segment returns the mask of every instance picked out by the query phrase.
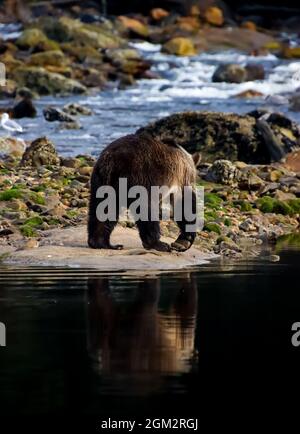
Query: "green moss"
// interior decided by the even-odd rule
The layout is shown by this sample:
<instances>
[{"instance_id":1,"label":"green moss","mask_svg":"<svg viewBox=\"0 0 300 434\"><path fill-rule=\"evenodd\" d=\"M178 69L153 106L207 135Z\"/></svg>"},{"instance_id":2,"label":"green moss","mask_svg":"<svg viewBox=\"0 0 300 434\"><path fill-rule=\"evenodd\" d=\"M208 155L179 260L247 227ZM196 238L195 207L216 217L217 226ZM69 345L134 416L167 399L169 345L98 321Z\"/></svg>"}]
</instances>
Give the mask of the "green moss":
<instances>
[{"instance_id":1,"label":"green moss","mask_svg":"<svg viewBox=\"0 0 300 434\"><path fill-rule=\"evenodd\" d=\"M47 185L45 184L42 184L32 187L32 190L35 192L43 192L47 189Z\"/></svg>"},{"instance_id":2,"label":"green moss","mask_svg":"<svg viewBox=\"0 0 300 434\"><path fill-rule=\"evenodd\" d=\"M224 225L228 227L230 227L232 224L232 222L230 218L225 218L224 221Z\"/></svg>"},{"instance_id":3,"label":"green moss","mask_svg":"<svg viewBox=\"0 0 300 434\"><path fill-rule=\"evenodd\" d=\"M204 196L204 203L207 207L215 209L220 208L221 205L223 201L222 200L217 194L213 193L206 193Z\"/></svg>"},{"instance_id":4,"label":"green moss","mask_svg":"<svg viewBox=\"0 0 300 434\"><path fill-rule=\"evenodd\" d=\"M292 199L288 201L289 206L292 208L293 212L293 213L297 214L300 213L300 198L295 198L297 199Z\"/></svg>"},{"instance_id":5,"label":"green moss","mask_svg":"<svg viewBox=\"0 0 300 434\"><path fill-rule=\"evenodd\" d=\"M218 218L218 216L217 212L214 210L207 210L206 212L205 210L204 217L205 221L216 220L214 219Z\"/></svg>"},{"instance_id":6,"label":"green moss","mask_svg":"<svg viewBox=\"0 0 300 434\"><path fill-rule=\"evenodd\" d=\"M13 199L17 199L22 197L23 194L21 190L17 188L13 187L11 188L6 190L1 193L0 194L0 201L9 201Z\"/></svg>"},{"instance_id":7,"label":"green moss","mask_svg":"<svg viewBox=\"0 0 300 434\"><path fill-rule=\"evenodd\" d=\"M273 208L273 212L278 214L287 215L293 215L293 211L291 207L289 206L288 202L281 201L277 200L275 200Z\"/></svg>"},{"instance_id":8,"label":"green moss","mask_svg":"<svg viewBox=\"0 0 300 434\"><path fill-rule=\"evenodd\" d=\"M68 210L66 213L66 215L70 218L76 217L78 214L79 213L75 210Z\"/></svg>"},{"instance_id":9,"label":"green moss","mask_svg":"<svg viewBox=\"0 0 300 434\"><path fill-rule=\"evenodd\" d=\"M237 200L233 203L235 207L239 207L242 212L248 212L252 210L253 208L250 202L243 200Z\"/></svg>"},{"instance_id":10,"label":"green moss","mask_svg":"<svg viewBox=\"0 0 300 434\"><path fill-rule=\"evenodd\" d=\"M10 172L7 168L4 168L0 169L0 174L2 175L6 175L10 174Z\"/></svg>"},{"instance_id":11,"label":"green moss","mask_svg":"<svg viewBox=\"0 0 300 434\"><path fill-rule=\"evenodd\" d=\"M32 228L40 226L43 222L43 219L41 217L37 216L36 217L32 217L28 219L24 222L24 226L27 226Z\"/></svg>"},{"instance_id":12,"label":"green moss","mask_svg":"<svg viewBox=\"0 0 300 434\"><path fill-rule=\"evenodd\" d=\"M46 204L45 198L41 195L35 192L31 192L30 194L30 198L35 204L44 205Z\"/></svg>"},{"instance_id":13,"label":"green moss","mask_svg":"<svg viewBox=\"0 0 300 434\"><path fill-rule=\"evenodd\" d=\"M214 232L218 234L219 235L221 235L221 230L220 226L217 223L209 222L204 225L204 230L210 232Z\"/></svg>"},{"instance_id":14,"label":"green moss","mask_svg":"<svg viewBox=\"0 0 300 434\"><path fill-rule=\"evenodd\" d=\"M288 215L292 216L300 212L300 199L293 199L286 201L281 201L277 199L273 198L269 196L264 197L257 200L256 205L261 212L266 213L275 213L284 215Z\"/></svg>"},{"instance_id":15,"label":"green moss","mask_svg":"<svg viewBox=\"0 0 300 434\"><path fill-rule=\"evenodd\" d=\"M27 237L35 237L37 236L37 232L29 225L25 225L27 224L20 226L20 230L23 235Z\"/></svg>"},{"instance_id":16,"label":"green moss","mask_svg":"<svg viewBox=\"0 0 300 434\"><path fill-rule=\"evenodd\" d=\"M51 218L47 221L49 225L54 225L56 226L60 224L60 220L56 218L53 217Z\"/></svg>"}]
</instances>

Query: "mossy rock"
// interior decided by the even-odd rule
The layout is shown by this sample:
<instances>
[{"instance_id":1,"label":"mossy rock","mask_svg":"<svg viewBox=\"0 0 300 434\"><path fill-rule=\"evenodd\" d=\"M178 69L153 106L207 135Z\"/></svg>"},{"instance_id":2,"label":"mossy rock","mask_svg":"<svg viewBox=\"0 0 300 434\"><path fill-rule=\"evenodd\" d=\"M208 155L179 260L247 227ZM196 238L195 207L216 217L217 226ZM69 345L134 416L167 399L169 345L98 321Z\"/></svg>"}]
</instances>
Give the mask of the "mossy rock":
<instances>
[{"instance_id":1,"label":"mossy rock","mask_svg":"<svg viewBox=\"0 0 300 434\"><path fill-rule=\"evenodd\" d=\"M60 50L50 50L44 52L32 54L28 60L28 64L35 66L46 66L44 65L60 66L64 65L67 63L67 59L63 52Z\"/></svg>"},{"instance_id":2,"label":"mossy rock","mask_svg":"<svg viewBox=\"0 0 300 434\"><path fill-rule=\"evenodd\" d=\"M248 212L253 210L253 207L251 203L247 201L241 200L237 200L233 202L233 203L235 207L239 207L242 212Z\"/></svg>"},{"instance_id":3,"label":"mossy rock","mask_svg":"<svg viewBox=\"0 0 300 434\"><path fill-rule=\"evenodd\" d=\"M47 71L44 67L30 66L26 66L17 69L14 74L15 78L20 85L28 87L32 90L36 92L41 95L58 94L81 94L86 92L86 87L81 84L77 81L72 79L67 78L60 74Z\"/></svg>"},{"instance_id":4,"label":"mossy rock","mask_svg":"<svg viewBox=\"0 0 300 434\"><path fill-rule=\"evenodd\" d=\"M204 202L205 206L211 208L215 209L219 209L221 206L223 202L223 201L217 194L213 193L206 193L204 196Z\"/></svg>"},{"instance_id":5,"label":"mossy rock","mask_svg":"<svg viewBox=\"0 0 300 434\"><path fill-rule=\"evenodd\" d=\"M21 48L28 49L34 49L42 51L51 50L56 50L60 48L57 42L51 40L47 37L43 31L37 28L28 28L30 29L25 29L21 35L16 42L16 45Z\"/></svg>"},{"instance_id":6,"label":"mossy rock","mask_svg":"<svg viewBox=\"0 0 300 434\"><path fill-rule=\"evenodd\" d=\"M205 231L217 233L219 235L221 235L221 228L217 223L211 222L207 222L209 223L205 223L204 228L203 227L204 231Z\"/></svg>"},{"instance_id":7,"label":"mossy rock","mask_svg":"<svg viewBox=\"0 0 300 434\"><path fill-rule=\"evenodd\" d=\"M22 198L23 194L22 190L21 190L18 188L12 187L12 188L5 190L4 191L0 193L0 201L9 201L13 199L18 199Z\"/></svg>"},{"instance_id":8,"label":"mossy rock","mask_svg":"<svg viewBox=\"0 0 300 434\"><path fill-rule=\"evenodd\" d=\"M137 133L147 133L160 140L180 145L191 153L200 151L204 162L213 162L217 160L241 161L249 163L268 164L273 158L270 149L269 144L257 128L257 120L265 113L261 111L255 111L243 116L238 114L198 111L174 114L158 120L138 130ZM272 112L266 122L270 128L276 139L283 155L290 151L293 147L298 145L300 134L297 124L291 121L284 116ZM282 128L290 130L295 138L295 142L289 139L280 132Z\"/></svg>"},{"instance_id":9,"label":"mossy rock","mask_svg":"<svg viewBox=\"0 0 300 434\"><path fill-rule=\"evenodd\" d=\"M292 199L285 201L280 200L273 198L269 196L265 196L257 200L256 204L259 210L264 213L273 213L292 216L300 213L300 199Z\"/></svg>"}]
</instances>

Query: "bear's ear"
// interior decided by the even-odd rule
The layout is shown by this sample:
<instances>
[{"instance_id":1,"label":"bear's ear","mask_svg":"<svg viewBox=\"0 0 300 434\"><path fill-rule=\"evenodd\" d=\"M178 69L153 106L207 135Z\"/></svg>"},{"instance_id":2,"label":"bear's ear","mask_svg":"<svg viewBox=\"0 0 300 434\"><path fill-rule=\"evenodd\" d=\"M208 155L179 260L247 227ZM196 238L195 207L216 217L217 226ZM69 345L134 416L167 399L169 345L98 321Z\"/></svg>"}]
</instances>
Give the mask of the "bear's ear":
<instances>
[{"instance_id":1,"label":"bear's ear","mask_svg":"<svg viewBox=\"0 0 300 434\"><path fill-rule=\"evenodd\" d=\"M201 161L202 157L201 153L199 152L195 152L197 153L192 154L192 157L196 168L197 168Z\"/></svg>"}]
</instances>

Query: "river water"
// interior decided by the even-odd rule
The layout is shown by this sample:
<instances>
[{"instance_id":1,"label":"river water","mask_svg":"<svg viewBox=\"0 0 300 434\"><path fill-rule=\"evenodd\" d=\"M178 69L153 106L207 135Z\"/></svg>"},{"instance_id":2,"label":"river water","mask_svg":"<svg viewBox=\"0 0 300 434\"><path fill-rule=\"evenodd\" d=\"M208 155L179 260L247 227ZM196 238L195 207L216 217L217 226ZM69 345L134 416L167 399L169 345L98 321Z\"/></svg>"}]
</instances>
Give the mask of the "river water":
<instances>
[{"instance_id":1,"label":"river water","mask_svg":"<svg viewBox=\"0 0 300 434\"><path fill-rule=\"evenodd\" d=\"M149 80L139 80L135 86L122 90L112 88L95 95L65 98L43 97L35 102L38 109L38 116L34 119L22 119L18 122L23 126L25 132L17 136L27 141L46 134L53 141L61 155L74 156L83 153L98 155L102 148L115 139L130 133L152 121L176 112L195 110L206 110L230 112L244 114L258 107L282 112L300 123L300 112L289 112L287 98L300 87L300 61L290 61L279 59L273 55L254 57L232 51L210 54L206 52L191 58L167 55L160 52L160 46L144 42L131 44L153 63L152 69L160 78ZM60 130L58 122L49 123L43 118L42 109L49 105L60 107L73 100L93 109L94 116L80 118L82 130ZM238 84L226 83L212 83L211 78L218 65L231 62L243 65L249 63L264 64L266 75L265 80ZM265 97L250 99L234 98L237 94L247 90L254 90L263 93ZM13 102L1 101L0 106L5 107Z\"/></svg>"},{"instance_id":2,"label":"river water","mask_svg":"<svg viewBox=\"0 0 300 434\"><path fill-rule=\"evenodd\" d=\"M276 249L281 257L280 263L271 263L261 258L249 262L221 264L217 261L190 271L147 276L118 274L112 275L85 269L81 270L52 268L20 268L0 267L0 320L7 325L7 347L0 347L0 407L3 415L18 414L34 415L54 413L63 415L96 416L100 419L108 416L129 417L180 416L199 417L198 398L219 378L225 378L233 370L230 388L236 387L239 382L263 376L265 381L276 372L275 384L287 374L282 365L294 366L300 350L291 344L292 324L299 321L300 292L296 284L300 253L298 241L294 244L284 244ZM260 384L261 393L266 393L265 384Z\"/></svg>"}]
</instances>

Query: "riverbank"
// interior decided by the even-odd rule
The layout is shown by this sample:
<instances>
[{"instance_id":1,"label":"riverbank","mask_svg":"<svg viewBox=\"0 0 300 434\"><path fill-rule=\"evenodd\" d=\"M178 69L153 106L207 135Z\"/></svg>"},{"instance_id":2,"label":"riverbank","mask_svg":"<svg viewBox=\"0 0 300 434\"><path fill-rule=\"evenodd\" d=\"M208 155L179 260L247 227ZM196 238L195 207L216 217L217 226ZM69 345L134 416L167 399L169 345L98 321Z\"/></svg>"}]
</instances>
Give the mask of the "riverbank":
<instances>
[{"instance_id":1,"label":"riverbank","mask_svg":"<svg viewBox=\"0 0 300 434\"><path fill-rule=\"evenodd\" d=\"M108 251L95 252L87 248L85 227L87 219L90 175L95 161L93 157L85 155L63 158L58 155L53 144L44 137L33 142L21 157L8 156L0 162L0 214L1 218L0 243L3 261L7 261L7 253L15 263L39 263L51 257L50 262L57 264L62 262L66 265L75 265L91 263L91 266L115 267L119 268L130 259L138 268L149 261L149 267L155 267L162 261L162 268L177 264L178 267L193 265L198 261L204 260L212 254L239 259L259 255L262 243L275 243L280 236L299 231L300 192L299 152L290 153L284 162L274 163L266 165L249 165L245 162L224 160L217 160L213 163L203 163L199 168L198 186L204 187L205 208L204 215L204 227L198 234L193 250L183 256L175 254L163 255L163 261L158 254L143 252L134 253L134 262L127 250L121 253ZM128 235L129 245L135 249L141 247L133 222L129 220L119 227L117 234L125 237L125 246ZM161 222L162 234L173 240L177 237L178 229L174 222ZM115 265L109 264L112 256L119 258ZM131 236L121 232L129 228Z\"/></svg>"}]
</instances>

